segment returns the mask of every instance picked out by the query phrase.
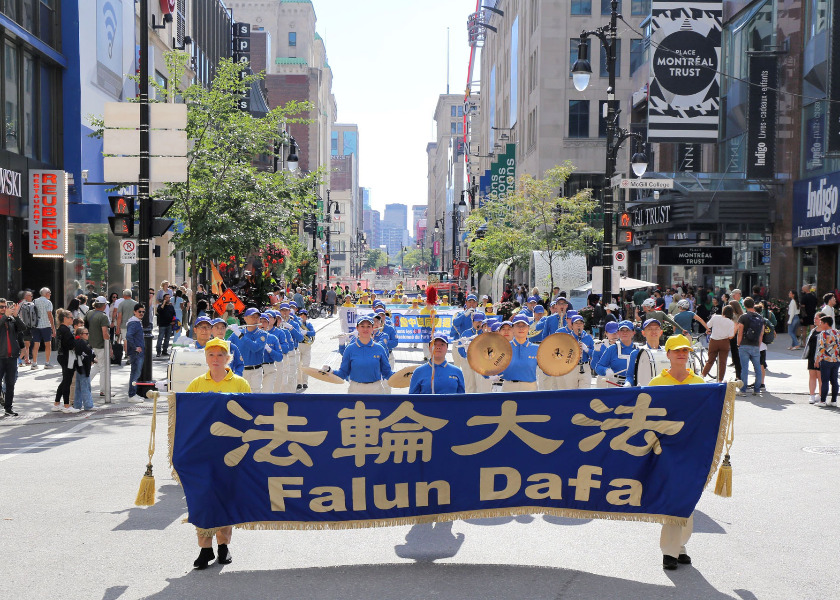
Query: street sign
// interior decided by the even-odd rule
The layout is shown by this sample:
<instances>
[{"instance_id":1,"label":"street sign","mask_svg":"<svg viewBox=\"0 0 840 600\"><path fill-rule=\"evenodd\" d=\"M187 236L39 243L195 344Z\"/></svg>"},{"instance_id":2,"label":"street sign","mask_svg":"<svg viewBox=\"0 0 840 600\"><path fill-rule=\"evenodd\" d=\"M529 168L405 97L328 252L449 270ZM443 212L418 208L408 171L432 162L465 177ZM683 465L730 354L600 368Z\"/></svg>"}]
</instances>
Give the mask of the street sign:
<instances>
[{"instance_id":1,"label":"street sign","mask_svg":"<svg viewBox=\"0 0 840 600\"><path fill-rule=\"evenodd\" d=\"M240 312L245 309L245 305L233 291L227 288L212 306L220 316L224 314L228 303L233 303L236 311Z\"/></svg>"},{"instance_id":2,"label":"street sign","mask_svg":"<svg viewBox=\"0 0 840 600\"><path fill-rule=\"evenodd\" d=\"M137 241L133 239L125 239L120 241L120 264L137 264L138 260L137 247Z\"/></svg>"},{"instance_id":3,"label":"street sign","mask_svg":"<svg viewBox=\"0 0 840 600\"><path fill-rule=\"evenodd\" d=\"M622 189L651 189L655 190L662 189L673 189L674 185L674 179L621 179L619 186Z\"/></svg>"},{"instance_id":4,"label":"street sign","mask_svg":"<svg viewBox=\"0 0 840 600\"><path fill-rule=\"evenodd\" d=\"M619 187L620 184L622 180L626 178L626 174L622 173L620 174L614 175L611 179L611 185L610 187L614 188Z\"/></svg>"},{"instance_id":5,"label":"street sign","mask_svg":"<svg viewBox=\"0 0 840 600\"><path fill-rule=\"evenodd\" d=\"M705 267L720 266L730 267L733 263L733 248L722 246L658 246L658 252L657 263L662 266L701 266Z\"/></svg>"},{"instance_id":6,"label":"street sign","mask_svg":"<svg viewBox=\"0 0 840 600\"><path fill-rule=\"evenodd\" d=\"M627 265L627 255L626 251L620 250L614 252L613 260L614 266L619 268L626 271Z\"/></svg>"}]
</instances>

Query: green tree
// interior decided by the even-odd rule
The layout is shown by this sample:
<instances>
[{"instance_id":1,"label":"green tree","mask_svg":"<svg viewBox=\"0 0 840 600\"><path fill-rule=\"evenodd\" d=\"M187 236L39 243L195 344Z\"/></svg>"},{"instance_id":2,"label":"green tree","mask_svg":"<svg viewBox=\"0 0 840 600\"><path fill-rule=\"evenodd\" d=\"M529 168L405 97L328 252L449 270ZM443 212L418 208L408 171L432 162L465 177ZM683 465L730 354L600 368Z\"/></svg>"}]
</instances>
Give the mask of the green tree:
<instances>
[{"instance_id":1,"label":"green tree","mask_svg":"<svg viewBox=\"0 0 840 600\"><path fill-rule=\"evenodd\" d=\"M404 266L407 268L423 267L427 268L430 263L431 256L431 252L429 249L421 248L412 248L405 253L404 260Z\"/></svg>"},{"instance_id":2,"label":"green tree","mask_svg":"<svg viewBox=\"0 0 840 600\"><path fill-rule=\"evenodd\" d=\"M602 230L591 226L592 217L598 207L598 202L592 198L591 190L583 190L568 198L559 194L575 168L569 160L548 170L540 180L528 174L521 176L515 191L504 196L491 198L468 216L466 223L473 265L480 272L493 272L498 265L509 259L516 268L527 269L532 251L544 251L551 273L551 286L554 286L553 267L558 260L573 254L594 254L602 237Z\"/></svg>"},{"instance_id":3,"label":"green tree","mask_svg":"<svg viewBox=\"0 0 840 600\"><path fill-rule=\"evenodd\" d=\"M388 265L388 256L383 250L374 248L367 250L364 260L364 269L376 269L380 267Z\"/></svg>"}]
</instances>

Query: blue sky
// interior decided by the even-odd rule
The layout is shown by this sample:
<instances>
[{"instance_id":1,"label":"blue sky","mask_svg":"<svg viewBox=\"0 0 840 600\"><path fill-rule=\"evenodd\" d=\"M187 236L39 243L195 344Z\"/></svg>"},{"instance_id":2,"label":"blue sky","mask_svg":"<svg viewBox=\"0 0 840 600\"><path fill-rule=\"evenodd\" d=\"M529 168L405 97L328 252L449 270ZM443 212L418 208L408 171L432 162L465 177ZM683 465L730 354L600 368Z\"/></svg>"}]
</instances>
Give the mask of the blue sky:
<instances>
[{"instance_id":1,"label":"blue sky","mask_svg":"<svg viewBox=\"0 0 840 600\"><path fill-rule=\"evenodd\" d=\"M333 72L333 90L338 104L338 123L358 123L360 132L360 185L370 188L373 208L382 211L386 203L427 204L427 173L426 144L435 140L433 115L438 95L446 92L447 26L450 30L450 93L463 93L466 85L469 51L466 29L467 16L475 10L476 0L361 0L355 3L344 0L313 0L317 18L317 29L325 41L329 62Z\"/></svg>"}]
</instances>

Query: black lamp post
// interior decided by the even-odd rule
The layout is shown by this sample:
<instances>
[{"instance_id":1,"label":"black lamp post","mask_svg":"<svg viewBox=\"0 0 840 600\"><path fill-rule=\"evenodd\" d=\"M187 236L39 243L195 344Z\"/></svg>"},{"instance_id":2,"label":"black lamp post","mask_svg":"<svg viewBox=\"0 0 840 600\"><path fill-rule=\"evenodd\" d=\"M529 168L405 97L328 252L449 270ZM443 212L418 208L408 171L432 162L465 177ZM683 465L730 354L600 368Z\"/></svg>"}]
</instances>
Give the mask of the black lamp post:
<instances>
[{"instance_id":1,"label":"black lamp post","mask_svg":"<svg viewBox=\"0 0 840 600\"><path fill-rule=\"evenodd\" d=\"M444 222L443 218L442 218L435 220L434 230L434 234L438 234L444 226ZM434 260L431 261L434 263ZM442 270L442 267L441 269L438 270Z\"/></svg>"},{"instance_id":2,"label":"black lamp post","mask_svg":"<svg viewBox=\"0 0 840 600\"><path fill-rule=\"evenodd\" d=\"M635 138L638 143L644 144L646 140L638 133L633 133L618 127L619 103L615 96L617 22L619 17L617 0L611 0L610 24L591 31L584 30L581 34L578 49L578 57L571 70L574 87L579 91L583 91L588 85L592 71L588 56L587 40L589 36L598 37L605 51L608 75L606 114L606 162L603 198L604 226L604 237L602 247L603 283L603 302L610 302L612 298L611 274L613 262L613 190L611 181L615 171L618 149L627 138ZM637 177L641 177L647 169L648 160L643 152L638 151L633 154L631 161L632 168Z\"/></svg>"},{"instance_id":3,"label":"black lamp post","mask_svg":"<svg viewBox=\"0 0 840 600\"><path fill-rule=\"evenodd\" d=\"M332 220L330 216L332 208L335 205L335 210L333 214L340 215L339 202L330 200L330 190L327 188L326 193L327 197L326 204L327 221L325 230L326 236L326 242L327 246L324 260L326 269L326 287L328 290L330 286L329 279L330 281L331 255L331 232Z\"/></svg>"},{"instance_id":4,"label":"black lamp post","mask_svg":"<svg viewBox=\"0 0 840 600\"><path fill-rule=\"evenodd\" d=\"M453 207L452 216L452 255L453 277L454 279L454 274L455 266L460 257L458 256L460 247L458 237L460 230L460 225L467 208L467 204L465 200L466 191L462 191L460 201L457 206L457 209Z\"/></svg>"}]
</instances>

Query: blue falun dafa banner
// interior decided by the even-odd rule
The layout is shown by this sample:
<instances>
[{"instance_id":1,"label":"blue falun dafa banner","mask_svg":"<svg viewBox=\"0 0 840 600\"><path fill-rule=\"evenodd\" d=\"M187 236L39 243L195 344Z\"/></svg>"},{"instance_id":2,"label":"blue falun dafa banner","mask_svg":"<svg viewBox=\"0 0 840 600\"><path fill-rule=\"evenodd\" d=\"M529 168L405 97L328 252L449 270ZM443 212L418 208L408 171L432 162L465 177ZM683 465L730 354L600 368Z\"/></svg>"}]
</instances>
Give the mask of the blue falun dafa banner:
<instances>
[{"instance_id":1,"label":"blue falun dafa banner","mask_svg":"<svg viewBox=\"0 0 840 600\"><path fill-rule=\"evenodd\" d=\"M733 415L735 387L717 383L685 386L562 391L453 396L288 395L180 393L170 401L169 429L172 472L184 487L190 522L203 531L234 524L246 528L291 529L365 527L532 513L684 524L719 464L726 430Z\"/></svg>"}]
</instances>

